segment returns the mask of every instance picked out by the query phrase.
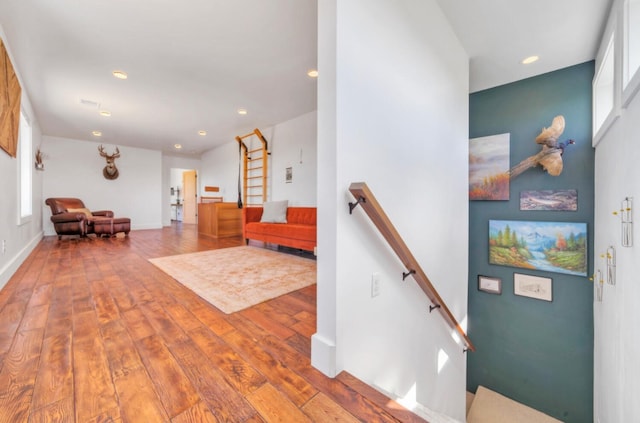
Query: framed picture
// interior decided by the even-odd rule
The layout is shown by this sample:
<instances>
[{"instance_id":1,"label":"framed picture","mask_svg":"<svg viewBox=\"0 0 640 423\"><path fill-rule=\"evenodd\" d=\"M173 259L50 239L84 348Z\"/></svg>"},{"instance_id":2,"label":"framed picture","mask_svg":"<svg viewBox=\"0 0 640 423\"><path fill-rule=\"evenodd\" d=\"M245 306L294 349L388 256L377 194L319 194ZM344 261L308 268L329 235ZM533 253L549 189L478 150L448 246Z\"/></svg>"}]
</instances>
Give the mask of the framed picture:
<instances>
[{"instance_id":1,"label":"framed picture","mask_svg":"<svg viewBox=\"0 0 640 423\"><path fill-rule=\"evenodd\" d=\"M551 302L552 300L552 279L548 278L516 273L514 273L514 294Z\"/></svg>"},{"instance_id":2,"label":"framed picture","mask_svg":"<svg viewBox=\"0 0 640 423\"><path fill-rule=\"evenodd\" d=\"M1 39L0 42L0 143L0 147L12 157L16 158L20 118L21 88L7 52Z\"/></svg>"},{"instance_id":3,"label":"framed picture","mask_svg":"<svg viewBox=\"0 0 640 423\"><path fill-rule=\"evenodd\" d=\"M469 200L509 200L509 183L510 179L508 174L510 163L510 133L495 135L484 137L469 139Z\"/></svg>"},{"instance_id":4,"label":"framed picture","mask_svg":"<svg viewBox=\"0 0 640 423\"><path fill-rule=\"evenodd\" d=\"M522 221L489 220L489 263L498 265L540 270L582 276L587 276L587 223Z\"/></svg>"},{"instance_id":5,"label":"framed picture","mask_svg":"<svg viewBox=\"0 0 640 423\"><path fill-rule=\"evenodd\" d=\"M288 183L292 183L292 167L287 167L285 170L285 182Z\"/></svg>"},{"instance_id":6,"label":"framed picture","mask_svg":"<svg viewBox=\"0 0 640 423\"><path fill-rule=\"evenodd\" d=\"M493 277L478 275L478 290L492 294L500 295L502 291L501 279Z\"/></svg>"},{"instance_id":7,"label":"framed picture","mask_svg":"<svg viewBox=\"0 0 640 423\"><path fill-rule=\"evenodd\" d=\"M539 190L537 191L521 191L520 196L520 210L534 211L538 211L542 210L547 211L577 211L577 190Z\"/></svg>"}]
</instances>

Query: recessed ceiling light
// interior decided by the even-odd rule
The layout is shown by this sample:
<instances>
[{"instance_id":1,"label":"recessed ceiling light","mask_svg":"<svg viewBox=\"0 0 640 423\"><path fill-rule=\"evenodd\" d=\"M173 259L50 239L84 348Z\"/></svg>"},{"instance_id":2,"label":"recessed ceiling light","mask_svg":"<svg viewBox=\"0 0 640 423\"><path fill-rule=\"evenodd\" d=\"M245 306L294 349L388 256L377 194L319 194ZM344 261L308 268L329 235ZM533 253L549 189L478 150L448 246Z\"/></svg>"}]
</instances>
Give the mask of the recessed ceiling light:
<instances>
[{"instance_id":1,"label":"recessed ceiling light","mask_svg":"<svg viewBox=\"0 0 640 423\"><path fill-rule=\"evenodd\" d=\"M524 64L530 64L535 62L539 60L539 56L535 55L527 57L524 59L523 59L521 63Z\"/></svg>"},{"instance_id":2,"label":"recessed ceiling light","mask_svg":"<svg viewBox=\"0 0 640 423\"><path fill-rule=\"evenodd\" d=\"M126 72L119 70L114 70L112 73L113 76L118 79L125 80L129 77L128 76Z\"/></svg>"},{"instance_id":3,"label":"recessed ceiling light","mask_svg":"<svg viewBox=\"0 0 640 423\"><path fill-rule=\"evenodd\" d=\"M241 108L237 110L237 113L241 115L247 115L248 111L246 109L242 108Z\"/></svg>"},{"instance_id":4,"label":"recessed ceiling light","mask_svg":"<svg viewBox=\"0 0 640 423\"><path fill-rule=\"evenodd\" d=\"M99 112L101 116L109 117L111 116L111 112L107 110L102 110Z\"/></svg>"},{"instance_id":5,"label":"recessed ceiling light","mask_svg":"<svg viewBox=\"0 0 640 423\"><path fill-rule=\"evenodd\" d=\"M102 136L102 132L97 130L93 130L95 131L92 131L92 135L97 136L95 137L99 137Z\"/></svg>"},{"instance_id":6,"label":"recessed ceiling light","mask_svg":"<svg viewBox=\"0 0 640 423\"><path fill-rule=\"evenodd\" d=\"M203 130L199 130L198 133L200 136L204 136L207 135L207 131Z\"/></svg>"},{"instance_id":7,"label":"recessed ceiling light","mask_svg":"<svg viewBox=\"0 0 640 423\"><path fill-rule=\"evenodd\" d=\"M312 69L307 72L307 74L308 76L314 78L318 77L318 71L314 69Z\"/></svg>"},{"instance_id":8,"label":"recessed ceiling light","mask_svg":"<svg viewBox=\"0 0 640 423\"><path fill-rule=\"evenodd\" d=\"M182 145L180 144L174 144L174 148L177 149L181 149L182 147Z\"/></svg>"}]
</instances>

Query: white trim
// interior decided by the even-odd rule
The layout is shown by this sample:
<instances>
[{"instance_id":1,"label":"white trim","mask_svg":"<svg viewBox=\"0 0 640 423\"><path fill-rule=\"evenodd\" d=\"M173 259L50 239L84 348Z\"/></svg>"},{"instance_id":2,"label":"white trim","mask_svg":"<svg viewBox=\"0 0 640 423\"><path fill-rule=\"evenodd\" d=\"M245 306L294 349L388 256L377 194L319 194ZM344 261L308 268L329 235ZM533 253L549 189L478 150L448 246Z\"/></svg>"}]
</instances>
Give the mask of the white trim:
<instances>
[{"instance_id":1,"label":"white trim","mask_svg":"<svg viewBox=\"0 0 640 423\"><path fill-rule=\"evenodd\" d=\"M631 27L638 28L640 22L630 22L630 0L626 0L622 7L621 18L623 33L622 64L623 69L622 94L622 106L627 107L640 88L640 67L633 70L633 75L629 75L629 58L631 51L629 37ZM640 2L634 2L634 6L637 7L636 13L640 15ZM640 55L636 48L634 53Z\"/></svg>"},{"instance_id":2,"label":"white trim","mask_svg":"<svg viewBox=\"0 0 640 423\"><path fill-rule=\"evenodd\" d=\"M3 288L15 273L22 263L24 262L37 246L43 237L43 233L39 232L17 255L10 259L4 267L0 269L0 289Z\"/></svg>"},{"instance_id":3,"label":"white trim","mask_svg":"<svg viewBox=\"0 0 640 423\"><path fill-rule=\"evenodd\" d=\"M311 365L327 376L333 378L337 375L336 362L336 348L335 343L329 340L318 333L315 333L311 338L311 348L312 353L311 356Z\"/></svg>"}]
</instances>

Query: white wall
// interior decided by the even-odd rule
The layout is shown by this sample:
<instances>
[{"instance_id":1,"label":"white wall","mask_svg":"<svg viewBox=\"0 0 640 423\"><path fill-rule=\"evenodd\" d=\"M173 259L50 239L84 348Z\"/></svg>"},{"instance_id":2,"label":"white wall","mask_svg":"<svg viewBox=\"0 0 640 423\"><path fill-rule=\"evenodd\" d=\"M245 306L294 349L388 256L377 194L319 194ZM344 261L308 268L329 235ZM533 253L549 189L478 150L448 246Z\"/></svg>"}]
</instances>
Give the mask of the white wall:
<instances>
[{"instance_id":1,"label":"white wall","mask_svg":"<svg viewBox=\"0 0 640 423\"><path fill-rule=\"evenodd\" d=\"M18 159L8 155L4 150L0 150L0 181L2 181L3 193L0 202L0 242L5 241L6 251L2 251L0 243L0 288L4 286L21 264L35 247L42 237L42 212L39 206L42 193L42 186L43 172L36 171L32 165L32 181L33 215L29 221L20 225L18 224L19 184L18 174L19 170ZM36 116L31 106L27 92L21 79L21 71L16 65L11 48L11 41L7 38L1 26L0 34L22 87L21 108L30 120L32 127L32 142L34 155L41 142L41 133Z\"/></svg>"},{"instance_id":2,"label":"white wall","mask_svg":"<svg viewBox=\"0 0 640 423\"><path fill-rule=\"evenodd\" d=\"M160 228L162 224L162 157L159 151L119 146L120 156L115 162L120 176L114 180L107 180L101 172L107 163L97 150L100 143L45 136L42 147L46 154L42 199L43 217L43 224L45 235L54 235L55 231L50 220L51 210L43 201L50 197L76 197L81 199L87 208L94 210L112 210L117 217L130 217L132 230ZM111 154L115 149L115 145L103 144L106 151Z\"/></svg>"},{"instance_id":3,"label":"white wall","mask_svg":"<svg viewBox=\"0 0 640 423\"><path fill-rule=\"evenodd\" d=\"M268 200L289 200L289 205L300 206L316 206L317 155L316 148L317 131L316 126L316 112L311 112L269 128L259 128L262 133L267 140L269 149L268 194ZM229 142L207 152L202 155L202 170L199 182L201 187L207 185L220 187L220 195L224 196L224 201L233 202L237 201L238 195L238 144L234 139ZM286 167L292 167L293 178L291 183L285 183L285 171Z\"/></svg>"},{"instance_id":4,"label":"white wall","mask_svg":"<svg viewBox=\"0 0 640 423\"><path fill-rule=\"evenodd\" d=\"M404 269L360 208L349 215L347 202L353 200L347 189L352 182L366 182L459 322L465 320L467 307L468 225L468 58L435 1L413 0L354 0L347 2L319 0L318 175L319 244L318 259L318 330L312 341L312 364L329 375L344 370L385 392L464 421L465 405L466 360L462 345L451 338L451 330L438 313L428 313L429 301L411 278L401 281ZM381 295L371 298L371 274L379 273L382 281ZM336 231L325 230L334 221Z\"/></svg>"},{"instance_id":5,"label":"white wall","mask_svg":"<svg viewBox=\"0 0 640 423\"><path fill-rule=\"evenodd\" d=\"M616 253L616 285L604 284L602 302L594 302L594 421L599 423L640 421L640 402L636 401L640 388L640 339L636 336L640 322L640 285L637 278L640 273L640 236L637 228L640 223L640 166L640 92L636 94L627 107L619 109L619 116L596 145L595 164L595 243L593 255L594 269L600 269L606 276L606 266L601 256L609 246L614 246ZM632 212L635 222L633 247L621 247L621 219L611 213L620 209L622 199L633 196L635 208ZM623 2L617 0L613 5L615 17ZM616 96L620 95L620 85L616 84Z\"/></svg>"}]
</instances>

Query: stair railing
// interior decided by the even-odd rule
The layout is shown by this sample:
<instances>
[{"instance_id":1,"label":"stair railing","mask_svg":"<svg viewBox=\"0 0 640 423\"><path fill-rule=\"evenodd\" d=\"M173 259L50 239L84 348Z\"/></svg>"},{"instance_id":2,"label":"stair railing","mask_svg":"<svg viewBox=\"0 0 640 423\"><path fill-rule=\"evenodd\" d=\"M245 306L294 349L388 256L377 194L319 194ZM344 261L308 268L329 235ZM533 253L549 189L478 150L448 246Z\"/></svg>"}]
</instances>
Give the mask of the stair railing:
<instances>
[{"instance_id":1,"label":"stair railing","mask_svg":"<svg viewBox=\"0 0 640 423\"><path fill-rule=\"evenodd\" d=\"M438 310L448 325L457 332L465 346L464 351L470 350L475 352L475 347L459 323L446 305L429 279L426 275L409 249L372 193L364 182L351 183L349 190L356 199L356 203L349 202L350 215L359 204L389 244L408 271L402 275L404 280L411 275L433 304L429 306L429 311Z\"/></svg>"}]
</instances>

